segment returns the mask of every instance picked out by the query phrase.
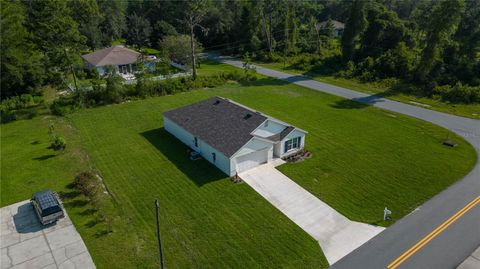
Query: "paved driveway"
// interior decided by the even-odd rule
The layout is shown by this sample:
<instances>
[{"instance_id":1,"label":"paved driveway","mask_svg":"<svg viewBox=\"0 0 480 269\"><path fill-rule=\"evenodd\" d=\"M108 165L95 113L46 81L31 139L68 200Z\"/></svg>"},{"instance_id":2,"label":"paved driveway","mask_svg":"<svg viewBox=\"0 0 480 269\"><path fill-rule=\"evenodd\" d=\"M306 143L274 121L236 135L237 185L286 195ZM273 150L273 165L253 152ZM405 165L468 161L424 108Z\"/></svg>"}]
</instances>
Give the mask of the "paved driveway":
<instances>
[{"instance_id":1,"label":"paved driveway","mask_svg":"<svg viewBox=\"0 0 480 269\"><path fill-rule=\"evenodd\" d=\"M26 268L30 269L43 268L83 268L87 269L95 267L90 255L82 239L78 233L67 215L56 223L44 227L39 222L28 200L27 200L0 209L1 219L1 227L0 231L1 239L1 269L14 268Z\"/></svg>"},{"instance_id":2,"label":"paved driveway","mask_svg":"<svg viewBox=\"0 0 480 269\"><path fill-rule=\"evenodd\" d=\"M480 195L480 157L479 157L475 166L469 174L442 192L432 198L361 247L351 253L335 264L332 268L344 269L357 268L384 268L423 238L438 227L470 202ZM421 119L443 127L463 137L472 145L480 156L480 120L471 119L443 113L379 97L316 81L304 76L292 75L263 67L257 66L257 72L315 90L320 91L377 107ZM480 244L480 206L467 212L462 218L440 234L409 259L406 263L402 264L402 268L421 268L450 269L456 267L476 249ZM216 57L213 54L212 59L242 68L243 63L238 60L221 57Z\"/></svg>"},{"instance_id":3,"label":"paved driveway","mask_svg":"<svg viewBox=\"0 0 480 269\"><path fill-rule=\"evenodd\" d=\"M294 222L319 242L322 249L329 263L332 264L363 244L382 231L384 228L351 221L317 198L280 172L271 164L265 164L239 174L240 178L249 185Z\"/></svg>"}]
</instances>

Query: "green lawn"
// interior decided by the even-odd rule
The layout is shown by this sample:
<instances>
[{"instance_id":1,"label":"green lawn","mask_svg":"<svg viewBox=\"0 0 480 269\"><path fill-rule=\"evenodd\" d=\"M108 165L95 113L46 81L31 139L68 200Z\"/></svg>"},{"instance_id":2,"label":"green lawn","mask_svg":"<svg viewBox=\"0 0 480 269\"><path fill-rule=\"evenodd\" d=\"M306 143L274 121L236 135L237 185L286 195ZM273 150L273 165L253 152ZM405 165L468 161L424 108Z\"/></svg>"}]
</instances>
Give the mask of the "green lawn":
<instances>
[{"instance_id":1,"label":"green lawn","mask_svg":"<svg viewBox=\"0 0 480 269\"><path fill-rule=\"evenodd\" d=\"M186 147L162 129L161 112L217 95L227 97L307 130L306 147L314 156L303 163L282 165L279 169L302 186L353 220L389 225L380 221L385 205L391 209L396 220L467 173L475 163L476 157L473 148L457 136L450 134L460 145L454 149L440 145L448 132L431 124L268 78L262 78L252 83L232 83L213 89L195 91L79 111L68 116L68 120L56 120L57 130L67 138L67 150L63 155L46 158L35 159L52 153L47 148L49 118L42 117L2 125L1 204L5 205L29 198L32 192L42 188L50 188L65 194L67 209L99 268L114 268L155 267L157 260L153 199L158 196L161 206L162 234L168 268L280 268L320 268L328 266L318 244L304 232L245 184L234 184L213 166L203 161L192 162L187 159ZM99 212L69 186L76 174L92 166L99 171L113 197L102 205ZM101 215L109 216L108 224L103 222Z\"/></svg>"},{"instance_id":2,"label":"green lawn","mask_svg":"<svg viewBox=\"0 0 480 269\"><path fill-rule=\"evenodd\" d=\"M282 63L257 63L258 65L292 74L302 74L318 81L370 94L376 94L386 98L409 104L423 107L429 109L475 119L480 119L480 104L462 104L446 102L425 97L422 97L390 90L386 86L375 83L371 83L361 82L357 80L324 75L312 72L306 72L303 70L296 69Z\"/></svg>"}]
</instances>

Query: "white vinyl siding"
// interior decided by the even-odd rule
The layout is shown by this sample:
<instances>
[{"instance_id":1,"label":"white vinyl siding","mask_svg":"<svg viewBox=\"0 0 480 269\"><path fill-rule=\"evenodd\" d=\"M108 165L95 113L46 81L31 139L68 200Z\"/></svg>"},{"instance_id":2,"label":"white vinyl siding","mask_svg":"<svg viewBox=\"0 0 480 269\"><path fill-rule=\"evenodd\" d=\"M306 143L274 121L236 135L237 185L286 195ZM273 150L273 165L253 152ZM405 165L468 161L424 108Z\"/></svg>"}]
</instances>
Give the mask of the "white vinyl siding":
<instances>
[{"instance_id":1,"label":"white vinyl siding","mask_svg":"<svg viewBox=\"0 0 480 269\"><path fill-rule=\"evenodd\" d=\"M198 138L195 139L195 137L187 131L178 125L167 118L163 116L164 122L164 127L166 131L167 131L176 137L181 141L192 149L200 153L203 158L216 166L227 175L231 176L232 172L230 168L230 159L225 156L225 155ZM198 146L194 145L196 140ZM186 155L185 158L189 158Z\"/></svg>"},{"instance_id":2,"label":"white vinyl siding","mask_svg":"<svg viewBox=\"0 0 480 269\"><path fill-rule=\"evenodd\" d=\"M295 129L295 130L285 137L281 142L282 143L277 144L275 148L275 154L280 154L279 158L280 157L289 156L287 155L293 154L303 148L305 143L305 134L304 132L297 129Z\"/></svg>"}]
</instances>

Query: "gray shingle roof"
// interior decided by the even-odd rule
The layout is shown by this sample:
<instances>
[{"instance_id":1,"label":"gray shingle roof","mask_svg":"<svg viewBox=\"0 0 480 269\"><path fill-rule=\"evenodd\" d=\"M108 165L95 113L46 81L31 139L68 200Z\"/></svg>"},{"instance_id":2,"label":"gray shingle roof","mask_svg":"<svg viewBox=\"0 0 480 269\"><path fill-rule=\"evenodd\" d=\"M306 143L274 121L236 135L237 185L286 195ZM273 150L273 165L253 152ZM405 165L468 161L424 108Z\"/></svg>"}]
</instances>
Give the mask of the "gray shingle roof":
<instances>
[{"instance_id":1,"label":"gray shingle roof","mask_svg":"<svg viewBox=\"0 0 480 269\"><path fill-rule=\"evenodd\" d=\"M189 105L165 112L163 115L195 136L204 141L228 157L230 157L249 141L252 137L251 132L267 119L267 117L259 113L220 97L215 97L200 102Z\"/></svg>"},{"instance_id":2,"label":"gray shingle roof","mask_svg":"<svg viewBox=\"0 0 480 269\"><path fill-rule=\"evenodd\" d=\"M97 67L101 66L112 65L118 65L131 64L136 62L139 57L140 57L141 53L131 50L121 46L115 46L95 51L89 54L82 55L82 58L86 60L89 63Z\"/></svg>"}]
</instances>

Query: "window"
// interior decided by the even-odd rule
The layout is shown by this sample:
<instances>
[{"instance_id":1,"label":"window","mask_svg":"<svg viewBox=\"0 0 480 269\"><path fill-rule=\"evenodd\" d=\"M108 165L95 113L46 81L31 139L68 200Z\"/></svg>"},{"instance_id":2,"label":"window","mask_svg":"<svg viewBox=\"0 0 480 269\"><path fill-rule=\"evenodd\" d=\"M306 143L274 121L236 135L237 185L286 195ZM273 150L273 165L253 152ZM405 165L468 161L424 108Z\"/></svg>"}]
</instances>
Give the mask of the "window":
<instances>
[{"instance_id":1,"label":"window","mask_svg":"<svg viewBox=\"0 0 480 269\"><path fill-rule=\"evenodd\" d=\"M265 121L264 126L264 127L268 127L268 121L269 120Z\"/></svg>"},{"instance_id":2,"label":"window","mask_svg":"<svg viewBox=\"0 0 480 269\"><path fill-rule=\"evenodd\" d=\"M301 137L296 137L289 140L285 141L284 148L284 153L285 153L293 149L295 149L300 148L301 144Z\"/></svg>"},{"instance_id":3,"label":"window","mask_svg":"<svg viewBox=\"0 0 480 269\"><path fill-rule=\"evenodd\" d=\"M216 153L212 153L212 158L213 162L216 162Z\"/></svg>"},{"instance_id":4,"label":"window","mask_svg":"<svg viewBox=\"0 0 480 269\"><path fill-rule=\"evenodd\" d=\"M194 143L195 147L198 147L198 140L196 136L194 139Z\"/></svg>"}]
</instances>

